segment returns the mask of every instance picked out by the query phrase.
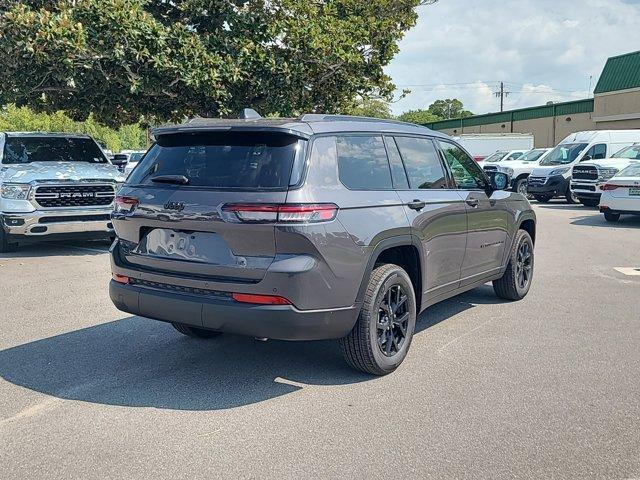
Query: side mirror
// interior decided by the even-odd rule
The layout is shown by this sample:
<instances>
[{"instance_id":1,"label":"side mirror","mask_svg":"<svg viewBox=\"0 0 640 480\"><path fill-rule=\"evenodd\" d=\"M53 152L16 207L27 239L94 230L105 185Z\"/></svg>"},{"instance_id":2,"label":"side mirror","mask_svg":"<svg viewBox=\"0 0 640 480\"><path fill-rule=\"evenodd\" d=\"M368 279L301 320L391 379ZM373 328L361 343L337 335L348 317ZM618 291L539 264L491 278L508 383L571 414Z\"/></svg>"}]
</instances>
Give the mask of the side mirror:
<instances>
[{"instance_id":1,"label":"side mirror","mask_svg":"<svg viewBox=\"0 0 640 480\"><path fill-rule=\"evenodd\" d=\"M592 159L593 158L589 155L585 155L580 161L582 162L583 161L587 161Z\"/></svg>"},{"instance_id":2,"label":"side mirror","mask_svg":"<svg viewBox=\"0 0 640 480\"><path fill-rule=\"evenodd\" d=\"M507 190L509 183L509 177L506 173L498 171L491 171L487 172L490 181L490 185L492 190Z\"/></svg>"}]
</instances>

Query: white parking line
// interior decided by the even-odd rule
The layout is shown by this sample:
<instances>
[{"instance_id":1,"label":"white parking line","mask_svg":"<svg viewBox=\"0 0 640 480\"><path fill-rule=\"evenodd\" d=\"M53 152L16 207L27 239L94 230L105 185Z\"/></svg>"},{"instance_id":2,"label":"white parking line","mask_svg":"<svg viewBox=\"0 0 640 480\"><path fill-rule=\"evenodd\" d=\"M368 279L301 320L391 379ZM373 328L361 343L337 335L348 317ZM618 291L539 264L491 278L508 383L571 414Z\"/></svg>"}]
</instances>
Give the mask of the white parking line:
<instances>
[{"instance_id":1,"label":"white parking line","mask_svg":"<svg viewBox=\"0 0 640 480\"><path fill-rule=\"evenodd\" d=\"M613 269L625 275L630 276L640 276L640 268L638 267L616 267Z\"/></svg>"}]
</instances>

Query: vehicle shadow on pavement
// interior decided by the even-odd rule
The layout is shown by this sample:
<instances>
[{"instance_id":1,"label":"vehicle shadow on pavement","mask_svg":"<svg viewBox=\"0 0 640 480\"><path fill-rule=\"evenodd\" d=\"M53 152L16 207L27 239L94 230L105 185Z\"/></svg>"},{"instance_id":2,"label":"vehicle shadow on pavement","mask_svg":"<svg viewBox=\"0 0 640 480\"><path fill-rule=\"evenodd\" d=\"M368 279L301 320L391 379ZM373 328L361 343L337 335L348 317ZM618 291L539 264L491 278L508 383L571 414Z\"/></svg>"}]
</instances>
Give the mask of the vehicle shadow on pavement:
<instances>
[{"instance_id":1,"label":"vehicle shadow on pavement","mask_svg":"<svg viewBox=\"0 0 640 480\"><path fill-rule=\"evenodd\" d=\"M8 382L58 398L112 405L187 410L212 410L232 408L264 401L294 392L308 385L343 385L371 380L375 377L354 371L344 363L336 341L294 342L273 341L261 342L245 337L226 335L210 340L191 339L178 334L170 325L138 317L130 317L39 340L0 351L0 376ZM491 292L481 288L429 308L418 318L417 333L477 304L500 302Z\"/></svg>"},{"instance_id":2,"label":"vehicle shadow on pavement","mask_svg":"<svg viewBox=\"0 0 640 480\"><path fill-rule=\"evenodd\" d=\"M614 223L612 222L607 222L602 214L595 215L591 215L571 218L571 224L576 225L588 226L605 227L610 229L613 228L628 228L628 229L640 227L640 216L632 215L622 215L619 221Z\"/></svg>"},{"instance_id":3,"label":"vehicle shadow on pavement","mask_svg":"<svg viewBox=\"0 0 640 480\"><path fill-rule=\"evenodd\" d=\"M31 258L57 256L101 255L108 252L110 242L97 240L88 242L32 242L26 243L13 248L9 252L0 254L0 259L23 258Z\"/></svg>"}]
</instances>

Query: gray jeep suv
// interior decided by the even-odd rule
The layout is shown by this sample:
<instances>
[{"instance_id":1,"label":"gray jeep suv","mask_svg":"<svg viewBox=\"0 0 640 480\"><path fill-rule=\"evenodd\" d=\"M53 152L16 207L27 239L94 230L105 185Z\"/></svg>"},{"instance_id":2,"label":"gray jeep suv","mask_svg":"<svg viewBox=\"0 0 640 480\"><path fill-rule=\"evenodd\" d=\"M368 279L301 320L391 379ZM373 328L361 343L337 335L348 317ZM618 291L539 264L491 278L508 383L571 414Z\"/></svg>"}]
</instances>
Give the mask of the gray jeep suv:
<instances>
[{"instance_id":1,"label":"gray jeep suv","mask_svg":"<svg viewBox=\"0 0 640 480\"><path fill-rule=\"evenodd\" d=\"M507 185L507 175L495 171L488 176L461 147L445 135L412 124L364 118L313 114L294 119L194 120L186 124L155 129L155 143L119 192L112 218L118 238L111 247L112 277L109 296L121 311L172 323L179 332L192 337L211 337L223 332L285 340L339 339L347 362L358 370L380 375L392 372L405 359L415 328L416 316L428 306L492 280L497 296L512 300L523 299L532 284L535 215L524 196L503 190Z\"/></svg>"}]
</instances>

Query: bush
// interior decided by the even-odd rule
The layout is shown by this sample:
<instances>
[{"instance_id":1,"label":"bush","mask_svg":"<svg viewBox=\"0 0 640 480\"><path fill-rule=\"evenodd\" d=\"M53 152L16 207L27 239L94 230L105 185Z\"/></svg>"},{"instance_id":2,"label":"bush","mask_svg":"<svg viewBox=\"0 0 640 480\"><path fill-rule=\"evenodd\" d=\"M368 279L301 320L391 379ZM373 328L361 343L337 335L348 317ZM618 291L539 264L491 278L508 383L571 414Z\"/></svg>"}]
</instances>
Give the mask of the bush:
<instances>
[{"instance_id":1,"label":"bush","mask_svg":"<svg viewBox=\"0 0 640 480\"><path fill-rule=\"evenodd\" d=\"M0 131L31 131L54 132L81 133L90 135L109 149L115 152L125 149L139 150L147 148L146 131L139 124L123 126L116 130L96 122L91 116L84 122L75 122L61 111L50 114L46 113L37 113L26 107L17 107L13 105L8 105L0 110Z\"/></svg>"}]
</instances>

